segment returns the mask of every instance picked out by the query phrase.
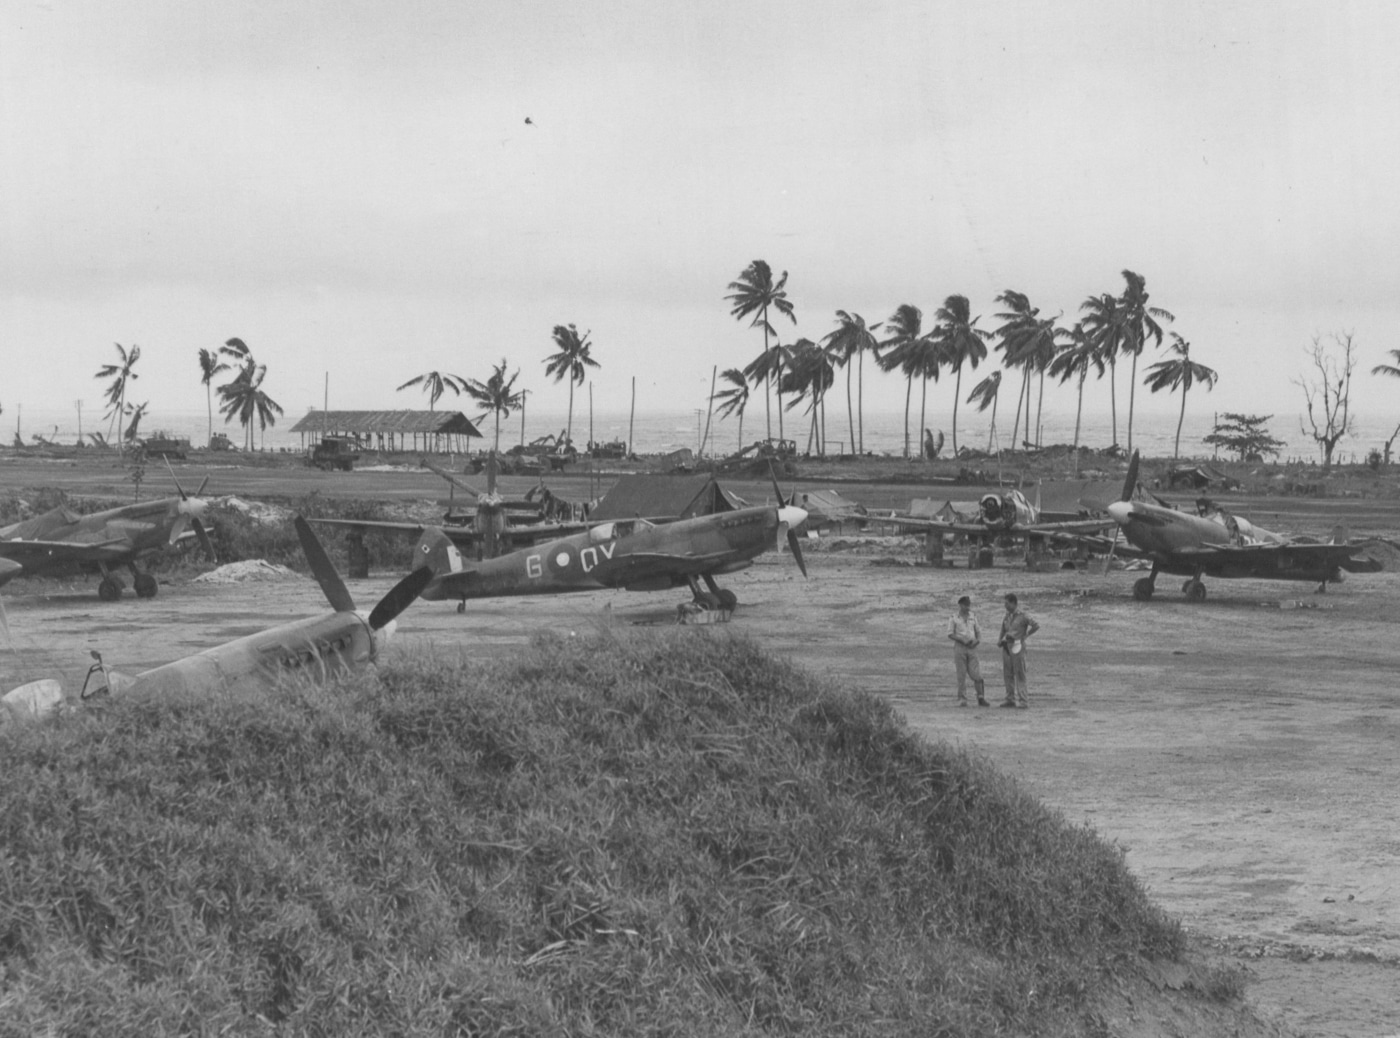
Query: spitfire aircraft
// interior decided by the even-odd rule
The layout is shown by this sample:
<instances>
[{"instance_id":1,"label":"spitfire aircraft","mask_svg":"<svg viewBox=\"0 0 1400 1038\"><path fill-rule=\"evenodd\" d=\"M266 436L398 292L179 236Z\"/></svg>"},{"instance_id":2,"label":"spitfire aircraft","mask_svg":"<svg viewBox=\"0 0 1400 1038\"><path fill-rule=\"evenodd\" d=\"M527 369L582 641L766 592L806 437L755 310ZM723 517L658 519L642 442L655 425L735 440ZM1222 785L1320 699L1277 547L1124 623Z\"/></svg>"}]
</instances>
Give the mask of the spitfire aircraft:
<instances>
[{"instance_id":1,"label":"spitfire aircraft","mask_svg":"<svg viewBox=\"0 0 1400 1038\"><path fill-rule=\"evenodd\" d=\"M979 500L979 511L976 519L969 522L954 522L933 518L896 515L892 519L902 528L918 529L926 532L959 534L982 544L986 557L984 564L990 564L990 541L1001 536L1076 540L1080 537L1109 529L1114 525L1111 519L1083 519L1044 521L1039 507L1031 503L1018 488L986 493Z\"/></svg>"},{"instance_id":2,"label":"spitfire aircraft","mask_svg":"<svg viewBox=\"0 0 1400 1038\"><path fill-rule=\"evenodd\" d=\"M401 580L367 613L358 609L326 553L304 519L298 515L294 523L306 557L334 612L282 624L131 676L106 669L98 653L81 694L83 699L106 694L234 691L270 686L284 676L299 674L319 680L371 663L394 632L396 616L412 603L434 574L420 567ZM12 715L32 720L52 712L62 700L61 690L53 679L44 679L16 688L0 699Z\"/></svg>"},{"instance_id":3,"label":"spitfire aircraft","mask_svg":"<svg viewBox=\"0 0 1400 1038\"><path fill-rule=\"evenodd\" d=\"M504 499L496 490L497 461L493 453L486 466L487 487L484 493L424 459L419 463L445 479L453 489L462 489L476 498L475 508L465 512L453 512L451 504L440 528L461 551L477 559L493 558L517 545L531 544L587 528L585 523L558 521L517 522L512 513L525 513L538 517L548 515L550 499L535 500L533 491L522 499ZM360 534L372 529L421 537L430 527L426 524L377 520L318 519L310 521L323 525L339 527Z\"/></svg>"},{"instance_id":4,"label":"spitfire aircraft","mask_svg":"<svg viewBox=\"0 0 1400 1038\"><path fill-rule=\"evenodd\" d=\"M777 507L751 507L659 524L640 518L600 523L583 532L472 564L465 561L450 539L440 529L430 528L418 542L419 566L429 566L435 574L421 594L427 600L458 600L458 612L465 612L467 599L570 592L615 588L637 591L657 591L688 585L697 604L701 609L731 611L738 602L733 592L718 586L714 577L748 568L756 556L780 544L785 536L804 577L807 573L795 529L807 519L806 510L785 502L779 493Z\"/></svg>"},{"instance_id":5,"label":"spitfire aircraft","mask_svg":"<svg viewBox=\"0 0 1400 1038\"><path fill-rule=\"evenodd\" d=\"M1134 583L1134 598L1142 602L1152 599L1158 572L1187 576L1181 588L1189 601L1200 602L1207 597L1202 575L1226 578L1246 577L1319 582L1319 591L1325 591L1328 582L1342 582L1345 572L1374 572L1381 568L1375 560L1355 557L1356 548L1345 543L1345 536L1336 536L1333 543L1303 543L1260 528L1222 508L1202 504L1196 514L1159 504L1132 499L1138 480L1139 456L1134 451L1121 499L1106 506L1131 548L1127 553L1152 560L1152 573ZM1110 556L1116 549L1116 533Z\"/></svg>"},{"instance_id":6,"label":"spitfire aircraft","mask_svg":"<svg viewBox=\"0 0 1400 1038\"><path fill-rule=\"evenodd\" d=\"M212 560L215 551L201 519L209 504L202 496L207 477L193 496L186 494L176 481L179 496L131 504L82 516L63 506L0 529L0 585L20 576L35 576L58 571L97 570L103 575L97 591L102 601L117 601L125 586L114 570L124 566L131 572L137 597L152 598L159 592L156 576L137 567L138 561L160 553L192 533Z\"/></svg>"}]
</instances>

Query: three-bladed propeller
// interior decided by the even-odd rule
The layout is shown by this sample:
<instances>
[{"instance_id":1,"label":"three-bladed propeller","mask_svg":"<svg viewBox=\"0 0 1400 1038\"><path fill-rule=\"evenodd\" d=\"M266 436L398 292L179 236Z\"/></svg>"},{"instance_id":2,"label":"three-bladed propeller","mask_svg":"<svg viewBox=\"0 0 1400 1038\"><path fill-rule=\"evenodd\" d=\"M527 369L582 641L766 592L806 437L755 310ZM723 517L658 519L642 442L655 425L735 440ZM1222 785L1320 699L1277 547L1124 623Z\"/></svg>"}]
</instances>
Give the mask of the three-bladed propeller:
<instances>
[{"instance_id":1,"label":"three-bladed propeller","mask_svg":"<svg viewBox=\"0 0 1400 1038\"><path fill-rule=\"evenodd\" d=\"M212 542L200 518L208 507L208 502L202 496L210 477L206 474L194 495L190 495L185 492L174 472L168 457L164 457L165 463L178 492L180 499L177 509L178 514L172 526L169 541L172 545L176 543L188 528L193 527L201 547L211 561L217 561L216 553Z\"/></svg>"},{"instance_id":2,"label":"three-bladed propeller","mask_svg":"<svg viewBox=\"0 0 1400 1038\"><path fill-rule=\"evenodd\" d=\"M808 576L796 528L806 521L808 514L806 510L792 504L792 496L785 499L777 482L775 470L770 460L770 474L778 506L779 533L785 530L788 543L797 564L804 577Z\"/></svg>"},{"instance_id":3,"label":"three-bladed propeller","mask_svg":"<svg viewBox=\"0 0 1400 1038\"><path fill-rule=\"evenodd\" d=\"M304 518L298 515L293 522L301 545L315 578L323 590L332 608L337 612L355 612L356 608L352 597L325 550ZM384 595L369 614L368 621L371 630L378 631L387 626L415 600L434 576L432 568L424 567L415 570L401 580Z\"/></svg>"}]
</instances>

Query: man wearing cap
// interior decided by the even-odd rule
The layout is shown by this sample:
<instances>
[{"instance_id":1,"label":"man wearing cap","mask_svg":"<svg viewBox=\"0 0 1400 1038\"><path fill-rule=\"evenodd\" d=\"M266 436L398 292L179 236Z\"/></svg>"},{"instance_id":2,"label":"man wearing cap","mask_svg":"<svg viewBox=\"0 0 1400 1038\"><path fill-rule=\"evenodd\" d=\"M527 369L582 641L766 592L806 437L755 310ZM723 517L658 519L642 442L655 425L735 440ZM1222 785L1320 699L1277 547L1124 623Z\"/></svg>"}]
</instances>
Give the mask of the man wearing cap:
<instances>
[{"instance_id":1,"label":"man wearing cap","mask_svg":"<svg viewBox=\"0 0 1400 1038\"><path fill-rule=\"evenodd\" d=\"M949 622L948 637L954 644L954 660L957 679L957 702L960 707L967 707L966 683L969 676L973 679L979 706L989 706L985 696L985 688L976 651L980 638L980 628L977 620L971 611L971 598L965 595L958 599L958 612L952 616Z\"/></svg>"}]
</instances>

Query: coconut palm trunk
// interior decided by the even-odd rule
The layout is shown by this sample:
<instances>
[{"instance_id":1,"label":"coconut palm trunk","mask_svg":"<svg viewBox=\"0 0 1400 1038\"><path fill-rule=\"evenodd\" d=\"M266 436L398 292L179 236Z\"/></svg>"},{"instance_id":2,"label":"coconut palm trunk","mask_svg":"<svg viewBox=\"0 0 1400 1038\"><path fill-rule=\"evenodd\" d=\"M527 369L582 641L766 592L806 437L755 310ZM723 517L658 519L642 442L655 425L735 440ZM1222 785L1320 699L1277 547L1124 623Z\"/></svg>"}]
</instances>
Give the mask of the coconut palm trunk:
<instances>
[{"instance_id":1,"label":"coconut palm trunk","mask_svg":"<svg viewBox=\"0 0 1400 1038\"><path fill-rule=\"evenodd\" d=\"M856 446L856 433L854 409L851 393L851 368L847 362L847 382L846 391L848 403L848 421L853 457L858 454Z\"/></svg>"},{"instance_id":2,"label":"coconut palm trunk","mask_svg":"<svg viewBox=\"0 0 1400 1038\"><path fill-rule=\"evenodd\" d=\"M1189 386L1183 384L1182 398L1174 446L1174 459L1179 458L1179 444L1184 415L1187 394L1189 390Z\"/></svg>"},{"instance_id":3,"label":"coconut palm trunk","mask_svg":"<svg viewBox=\"0 0 1400 1038\"><path fill-rule=\"evenodd\" d=\"M958 412L961 390L961 363L956 370L955 393L952 415L952 433L953 457L957 457L959 452L958 443Z\"/></svg>"},{"instance_id":4,"label":"coconut palm trunk","mask_svg":"<svg viewBox=\"0 0 1400 1038\"><path fill-rule=\"evenodd\" d=\"M921 445L920 448L921 460L923 457L923 432L926 427L926 408L928 380L926 376L923 380L921 391L921 400L920 421L919 425L920 431L919 441Z\"/></svg>"},{"instance_id":5,"label":"coconut palm trunk","mask_svg":"<svg viewBox=\"0 0 1400 1038\"><path fill-rule=\"evenodd\" d=\"M904 458L909 461L911 457L910 450L909 420L912 391L912 373L907 374L906 401L904 415Z\"/></svg>"}]
</instances>

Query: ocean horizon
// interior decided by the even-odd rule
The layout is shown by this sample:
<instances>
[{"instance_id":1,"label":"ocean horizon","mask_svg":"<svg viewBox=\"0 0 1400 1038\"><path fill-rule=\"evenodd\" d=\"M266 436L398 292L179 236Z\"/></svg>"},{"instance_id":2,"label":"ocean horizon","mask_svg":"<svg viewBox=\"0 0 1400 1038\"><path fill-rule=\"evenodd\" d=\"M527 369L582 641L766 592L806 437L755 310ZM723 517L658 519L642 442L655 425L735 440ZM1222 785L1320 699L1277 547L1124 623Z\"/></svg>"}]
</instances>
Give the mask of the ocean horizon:
<instances>
[{"instance_id":1,"label":"ocean horizon","mask_svg":"<svg viewBox=\"0 0 1400 1038\"><path fill-rule=\"evenodd\" d=\"M702 408L624 412L573 413L573 441L580 447L589 441L627 441L638 454L662 453L685 448L709 456L731 454L741 446L739 420L708 416ZM2 438L12 444L16 432L29 444L36 433L56 443L77 443L80 418L76 411L35 410L9 414L16 424ZM188 438L196 447L208 443L208 413L201 410L162 410L148 413L141 425L143 437L163 433ZM864 419L864 452L897 457L904 453L904 411L867 410ZM1178 414L1139 410L1134 418L1133 446L1152 457L1172 456ZM1356 420L1353 433L1340 442L1333 460L1343 463L1361 462L1372 448L1379 449L1395 430L1395 420ZM1319 448L1300 428L1306 417L1298 414L1274 414L1266 429L1285 444L1279 460L1319 460ZM1202 439L1214 429L1217 412L1188 413L1181 429L1181 456L1203 460L1217 455ZM255 434L257 448L275 451L299 451L316 438L289 431L305 415L284 415L276 425ZM988 450L991 416L968 407L958 411L958 446ZM527 411L523 433L525 443L549 434L559 435L569 422L566 411ZM1106 414L1085 412L1079 436L1079 444L1098 450L1113 444L1112 419ZM1074 440L1075 414L1046 409L1042 422L1042 445L1071 444ZM827 453L850 453L850 434L844 408L827 408ZM751 444L767 434L761 398L744 415L742 445ZM804 453L809 443L809 421L804 414L784 414L783 433ZM951 412L928 413L926 424L935 434L944 433L944 453L952 451ZM517 413L501 423L501 447L505 450L522 442L522 424ZM81 415L81 433L109 433L109 423L95 410ZM1010 448L1011 415L998 414L993 448ZM243 444L244 428L215 416L212 431L225 433L237 446ZM491 444L493 421L468 415L485 435L485 443L472 439L472 450ZM912 452L918 450L917 407L911 413L909 434ZM1118 441L1127 446L1126 407L1119 412ZM772 435L779 435L776 408Z\"/></svg>"}]
</instances>

